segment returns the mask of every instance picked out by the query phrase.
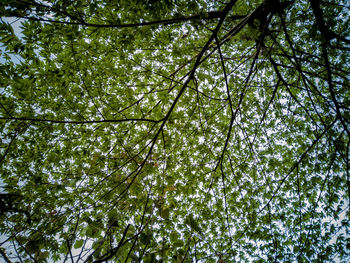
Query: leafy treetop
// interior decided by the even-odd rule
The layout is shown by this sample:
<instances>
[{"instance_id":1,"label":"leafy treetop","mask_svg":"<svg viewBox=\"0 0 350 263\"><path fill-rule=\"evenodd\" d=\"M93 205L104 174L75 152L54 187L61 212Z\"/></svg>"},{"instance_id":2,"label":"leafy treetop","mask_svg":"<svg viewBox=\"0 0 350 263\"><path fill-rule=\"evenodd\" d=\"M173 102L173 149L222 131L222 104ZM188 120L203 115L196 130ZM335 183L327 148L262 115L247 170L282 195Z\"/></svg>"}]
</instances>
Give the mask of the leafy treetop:
<instances>
[{"instance_id":1,"label":"leafy treetop","mask_svg":"<svg viewBox=\"0 0 350 263\"><path fill-rule=\"evenodd\" d=\"M0 6L0 33L2 47L0 89L0 122L1 138L0 167L2 191L0 195L0 255L7 262L237 262L346 262L350 259L349 220L350 179L349 172L350 99L349 78L349 2L341 0L253 0L249 1L165 0L75 1L53 0L3 0ZM9 17L18 19L20 34L13 29Z\"/></svg>"}]
</instances>

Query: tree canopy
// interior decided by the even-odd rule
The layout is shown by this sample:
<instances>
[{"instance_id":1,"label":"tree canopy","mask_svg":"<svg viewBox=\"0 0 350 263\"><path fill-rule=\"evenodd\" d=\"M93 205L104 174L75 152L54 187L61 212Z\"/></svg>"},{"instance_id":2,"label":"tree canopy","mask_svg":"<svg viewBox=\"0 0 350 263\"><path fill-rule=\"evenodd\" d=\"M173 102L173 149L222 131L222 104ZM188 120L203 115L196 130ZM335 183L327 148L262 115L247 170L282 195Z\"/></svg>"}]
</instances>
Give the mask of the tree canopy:
<instances>
[{"instance_id":1,"label":"tree canopy","mask_svg":"<svg viewBox=\"0 0 350 263\"><path fill-rule=\"evenodd\" d=\"M349 262L350 258L350 196L349 153L350 137L349 38L349 2L345 0L224 0L220 1L198 0L76 0L2 0L0 6L0 33L2 49L0 72L0 120L1 140L0 163L1 184L0 207L0 255L5 262L306 262ZM20 25L20 31L14 29L10 19Z\"/></svg>"}]
</instances>

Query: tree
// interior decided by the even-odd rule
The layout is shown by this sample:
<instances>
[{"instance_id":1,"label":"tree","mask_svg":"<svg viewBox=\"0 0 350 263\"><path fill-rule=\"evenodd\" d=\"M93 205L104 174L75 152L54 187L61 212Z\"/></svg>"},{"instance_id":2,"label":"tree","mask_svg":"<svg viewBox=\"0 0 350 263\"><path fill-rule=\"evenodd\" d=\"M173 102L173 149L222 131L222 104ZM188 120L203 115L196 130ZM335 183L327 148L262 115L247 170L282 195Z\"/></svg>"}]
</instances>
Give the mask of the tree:
<instances>
[{"instance_id":1,"label":"tree","mask_svg":"<svg viewBox=\"0 0 350 263\"><path fill-rule=\"evenodd\" d=\"M340 0L278 0L224 1L190 0L66 1L4 0L1 5L1 41L2 45L0 117L1 141L0 169L2 190L0 223L2 236L0 254L6 262L307 262L349 262L349 213L350 185L349 167L350 93L348 76L349 70L349 2ZM16 17L21 25L20 35L14 31L7 17Z\"/></svg>"}]
</instances>

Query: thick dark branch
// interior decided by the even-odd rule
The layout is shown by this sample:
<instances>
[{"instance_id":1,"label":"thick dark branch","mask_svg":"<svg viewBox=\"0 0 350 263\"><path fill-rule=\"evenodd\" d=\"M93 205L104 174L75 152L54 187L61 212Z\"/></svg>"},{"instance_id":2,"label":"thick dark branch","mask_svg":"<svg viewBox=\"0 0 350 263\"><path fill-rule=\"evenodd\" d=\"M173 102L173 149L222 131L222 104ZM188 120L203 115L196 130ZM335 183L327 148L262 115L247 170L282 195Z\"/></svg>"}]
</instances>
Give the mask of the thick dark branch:
<instances>
[{"instance_id":1,"label":"thick dark branch","mask_svg":"<svg viewBox=\"0 0 350 263\"><path fill-rule=\"evenodd\" d=\"M102 123L111 123L130 122L134 121L139 122L148 122L157 123L161 121L161 120L143 119L134 118L126 119L108 120L110 119L101 120L81 121L69 121L59 120L45 119L25 118L19 117L21 118L9 117L0 117L0 120L4 120L21 121L43 122L55 123L74 124L83 124Z\"/></svg>"},{"instance_id":2,"label":"thick dark branch","mask_svg":"<svg viewBox=\"0 0 350 263\"><path fill-rule=\"evenodd\" d=\"M316 23L324 39L329 43L329 41L333 39L337 39L346 43L346 44L350 44L350 40L346 39L346 38L341 36L330 30L325 21L323 15L322 11L320 7L320 1L318 0L310 0L311 7L315 16Z\"/></svg>"},{"instance_id":3,"label":"thick dark branch","mask_svg":"<svg viewBox=\"0 0 350 263\"><path fill-rule=\"evenodd\" d=\"M74 25L79 25L87 27L106 28L132 28L148 26L157 25L167 25L181 23L190 21L201 20L211 20L216 19L221 17L222 12L218 11L211 11L205 14L196 14L194 15L175 18L161 20L145 22L136 23L118 24L99 24L91 23L83 21L78 22L74 21L61 21L35 17L31 16L15 16L17 17L32 20L51 23L65 24ZM240 19L244 17L244 16L237 15L230 18L235 19Z\"/></svg>"},{"instance_id":4,"label":"thick dark branch","mask_svg":"<svg viewBox=\"0 0 350 263\"><path fill-rule=\"evenodd\" d=\"M228 84L228 80L227 76L224 62L223 57L219 43L219 41L216 37L216 41L218 45L218 50L223 71L227 93L230 109L231 113L231 117L230 121L229 128L225 143L224 148L222 152L220 159L222 165L223 158L229 141L232 130L233 125L238 109L236 109L234 112L233 107L230 92L230 90ZM239 107L239 104L238 106L237 108Z\"/></svg>"},{"instance_id":5,"label":"thick dark branch","mask_svg":"<svg viewBox=\"0 0 350 263\"><path fill-rule=\"evenodd\" d=\"M348 135L349 137L350 135L350 131L346 123L348 121L341 113L339 104L337 100L333 83L331 67L328 55L327 46L328 43L329 45L329 40L331 39L330 35L330 31L326 25L323 16L322 11L320 8L320 4L318 1L314 0L310 0L311 5L313 12L315 16L316 22L319 29L323 38L322 43L322 55L324 59L326 69L327 73L327 78L329 89L329 91L331 95L332 100L335 105L337 115L341 122L344 128Z\"/></svg>"},{"instance_id":6,"label":"thick dark branch","mask_svg":"<svg viewBox=\"0 0 350 263\"><path fill-rule=\"evenodd\" d=\"M320 2L317 0L310 0L311 7L315 16L316 23L323 37L328 41L331 39L330 33L328 27L327 27L323 17L322 11L320 7Z\"/></svg>"},{"instance_id":7,"label":"thick dark branch","mask_svg":"<svg viewBox=\"0 0 350 263\"><path fill-rule=\"evenodd\" d=\"M4 259L6 263L12 263L12 262L9 258L4 251L4 249L0 247L0 253L1 255Z\"/></svg>"},{"instance_id":8,"label":"thick dark branch","mask_svg":"<svg viewBox=\"0 0 350 263\"><path fill-rule=\"evenodd\" d=\"M212 49L200 62L200 64L206 60L209 57L221 46L228 41L233 37L239 33L246 25L250 23L254 23L254 19L258 18L261 14L262 13L266 13L265 16L268 13L273 13L274 8L268 7L271 0L265 0L261 5L256 8L253 12L247 15L234 17L236 18L234 19L243 18L242 20L227 33L224 36L220 42L216 41L216 45L215 47L212 43L209 47L213 48ZM170 74L170 76L174 76L175 75L183 68L190 63L196 58L197 58L199 54L190 59L184 64L177 68L174 72ZM192 72L188 72L186 76L190 74ZM266 11L266 9L268 9L271 11ZM266 24L265 22L264 25Z\"/></svg>"}]
</instances>

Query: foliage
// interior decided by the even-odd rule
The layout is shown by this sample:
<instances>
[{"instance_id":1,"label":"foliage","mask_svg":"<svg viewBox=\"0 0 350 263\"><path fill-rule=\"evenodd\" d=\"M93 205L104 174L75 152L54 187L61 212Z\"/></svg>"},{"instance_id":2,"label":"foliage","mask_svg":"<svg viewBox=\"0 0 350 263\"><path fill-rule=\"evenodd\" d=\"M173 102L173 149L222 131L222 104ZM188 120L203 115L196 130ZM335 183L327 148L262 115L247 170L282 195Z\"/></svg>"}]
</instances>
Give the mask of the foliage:
<instances>
[{"instance_id":1,"label":"foliage","mask_svg":"<svg viewBox=\"0 0 350 263\"><path fill-rule=\"evenodd\" d=\"M64 1L4 0L0 6L2 53L0 71L1 182L2 186L0 223L2 236L0 253L6 262L50 262L54 261L93 262L291 262L349 262L349 209L350 187L349 164L350 107L349 68L349 2L341 0L268 0L194 1L176 0ZM22 32L15 32L7 17L18 17Z\"/></svg>"}]
</instances>

